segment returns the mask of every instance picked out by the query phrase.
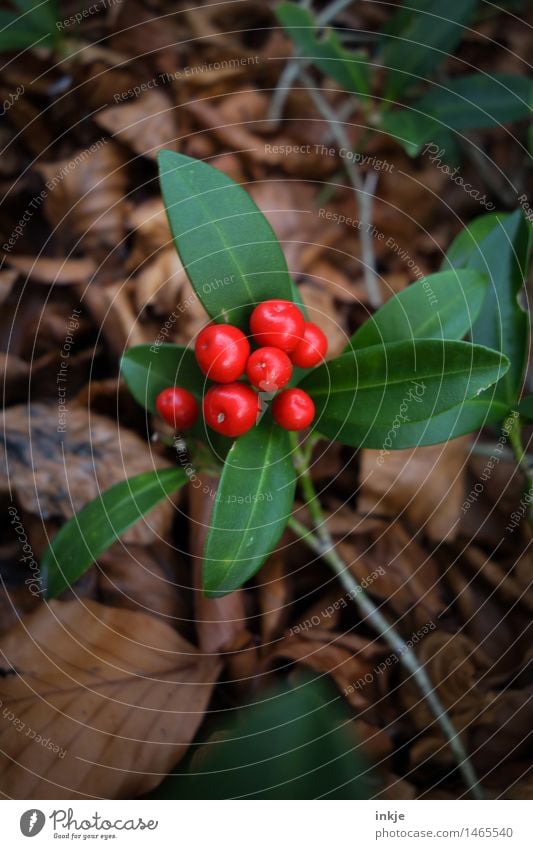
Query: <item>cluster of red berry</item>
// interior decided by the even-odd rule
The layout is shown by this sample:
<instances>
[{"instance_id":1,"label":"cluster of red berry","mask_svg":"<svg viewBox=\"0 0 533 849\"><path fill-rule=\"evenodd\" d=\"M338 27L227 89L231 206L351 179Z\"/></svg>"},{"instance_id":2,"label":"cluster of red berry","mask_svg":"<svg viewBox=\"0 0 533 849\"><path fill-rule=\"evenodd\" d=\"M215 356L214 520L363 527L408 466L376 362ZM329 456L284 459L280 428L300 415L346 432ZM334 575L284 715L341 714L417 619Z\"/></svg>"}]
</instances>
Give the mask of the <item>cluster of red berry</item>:
<instances>
[{"instance_id":1,"label":"cluster of red berry","mask_svg":"<svg viewBox=\"0 0 533 849\"><path fill-rule=\"evenodd\" d=\"M245 433L256 423L260 407L259 397L255 389L270 393L274 393L286 386L291 379L293 366L309 368L319 365L327 352L327 339L318 326L306 321L296 304L282 300L268 300L255 307L250 320L250 330L253 342L260 346L251 353L250 342L240 328L225 324L210 324L199 333L195 346L195 355L201 371L216 384L207 390L203 399L203 413L206 423L215 431L229 437L236 437ZM283 428L296 431L308 427L312 422L315 412L313 401L306 392L297 388L288 388L276 395L272 404L272 417ZM184 388L172 387L160 392L155 405L161 417L179 431L193 426L198 416L198 404L193 395ZM253 388L239 380L245 372Z\"/></svg>"}]
</instances>

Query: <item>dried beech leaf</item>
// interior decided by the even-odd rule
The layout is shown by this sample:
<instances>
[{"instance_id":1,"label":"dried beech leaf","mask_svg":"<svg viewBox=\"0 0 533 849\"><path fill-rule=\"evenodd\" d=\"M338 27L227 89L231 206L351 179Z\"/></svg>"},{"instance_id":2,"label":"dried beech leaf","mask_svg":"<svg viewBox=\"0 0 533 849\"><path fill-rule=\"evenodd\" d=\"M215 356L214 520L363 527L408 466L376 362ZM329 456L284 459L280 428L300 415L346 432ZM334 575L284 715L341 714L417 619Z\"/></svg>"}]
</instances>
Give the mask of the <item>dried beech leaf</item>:
<instances>
[{"instance_id":1,"label":"dried beech leaf","mask_svg":"<svg viewBox=\"0 0 533 849\"><path fill-rule=\"evenodd\" d=\"M8 473L11 490L26 513L31 514L41 520L65 520L104 490L123 479L155 467L159 468L169 465L152 454L144 441L130 430L119 429L114 420L71 406L68 412L65 433L58 433L58 412L55 406L37 403L30 406L22 405L9 408L2 416L2 428L9 455L9 467L5 467L5 456L0 468L2 489L8 491L7 477ZM162 502L142 520L137 523L123 535L124 541L151 544L157 536L163 537L168 533L173 514L171 502Z\"/></svg>"},{"instance_id":2,"label":"dried beech leaf","mask_svg":"<svg viewBox=\"0 0 533 849\"><path fill-rule=\"evenodd\" d=\"M65 285L77 283L88 283L95 272L97 267L96 263L89 257L77 259L69 259L63 258L57 259L45 257L14 256L8 258L9 265L26 275L33 281L57 285Z\"/></svg>"},{"instance_id":3,"label":"dried beech leaf","mask_svg":"<svg viewBox=\"0 0 533 849\"><path fill-rule=\"evenodd\" d=\"M38 169L49 188L44 204L47 218L54 227L59 227L69 244L79 240L88 251L95 250L101 255L103 248L114 248L121 242L124 232L124 211L122 206L127 180L124 155L118 145L106 139L102 139L91 147L75 152L70 159L39 165Z\"/></svg>"},{"instance_id":4,"label":"dried beech leaf","mask_svg":"<svg viewBox=\"0 0 533 849\"><path fill-rule=\"evenodd\" d=\"M107 108L99 112L95 120L101 128L105 130L116 140L130 147L135 153L155 159L159 150L163 148L176 150L176 140L177 130L174 114L175 107L165 93L153 88L137 98Z\"/></svg>"},{"instance_id":5,"label":"dried beech leaf","mask_svg":"<svg viewBox=\"0 0 533 849\"><path fill-rule=\"evenodd\" d=\"M367 449L362 452L361 463L361 479L363 483L358 505L361 512L397 517L401 517L416 530L424 528L431 539L438 541L452 538L457 534L458 523L465 494L464 471L467 453L468 436L444 444L397 451L376 451ZM391 441L395 437L392 430Z\"/></svg>"},{"instance_id":6,"label":"dried beech leaf","mask_svg":"<svg viewBox=\"0 0 533 849\"><path fill-rule=\"evenodd\" d=\"M17 669L17 673L0 676L0 696L3 706L0 728L0 789L12 799L83 798L131 798L150 791L184 755L201 722L215 682L219 666L216 658L202 655L166 624L143 614L109 608L94 602L54 602L42 606L12 629L0 642L4 670Z\"/></svg>"}]
</instances>

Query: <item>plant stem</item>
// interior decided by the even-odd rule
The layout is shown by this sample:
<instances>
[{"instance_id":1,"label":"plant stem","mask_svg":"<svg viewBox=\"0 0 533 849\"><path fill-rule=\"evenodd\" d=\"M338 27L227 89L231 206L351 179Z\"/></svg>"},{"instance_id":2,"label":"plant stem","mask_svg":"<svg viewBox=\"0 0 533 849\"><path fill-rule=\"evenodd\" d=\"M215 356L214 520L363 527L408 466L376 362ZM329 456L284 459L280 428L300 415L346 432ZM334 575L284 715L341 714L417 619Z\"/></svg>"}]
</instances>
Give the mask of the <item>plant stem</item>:
<instances>
[{"instance_id":1,"label":"plant stem","mask_svg":"<svg viewBox=\"0 0 533 849\"><path fill-rule=\"evenodd\" d=\"M300 72L312 64L311 60L301 57L300 51L295 50L295 54L285 67L279 78L277 86L272 98L267 118L277 124L281 119L288 95ZM332 20L346 7L351 4L354 0L337 0L316 15L315 24L320 27L326 25Z\"/></svg>"},{"instance_id":2,"label":"plant stem","mask_svg":"<svg viewBox=\"0 0 533 849\"><path fill-rule=\"evenodd\" d=\"M295 467L299 474L299 479L316 532L312 531L294 517L289 518L288 525L293 532L298 537L332 569L355 604L397 656L404 667L414 679L448 742L465 782L474 798L483 799L483 793L478 779L457 731L447 713L426 671L419 663L414 652L406 643L366 594L336 550L310 474L309 465L302 450L295 445L294 457Z\"/></svg>"},{"instance_id":3,"label":"plant stem","mask_svg":"<svg viewBox=\"0 0 533 849\"><path fill-rule=\"evenodd\" d=\"M511 419L509 429L509 443L515 459L524 476L527 487L527 493L530 497L533 496L533 469L530 465L528 456L522 442L521 429L522 423L519 415L514 414L507 419ZM527 515L530 522L533 518L533 504L531 504Z\"/></svg>"},{"instance_id":4,"label":"plant stem","mask_svg":"<svg viewBox=\"0 0 533 849\"><path fill-rule=\"evenodd\" d=\"M344 164L348 178L356 195L359 212L361 247L364 279L370 305L374 308L380 307L382 300L376 276L374 251L372 237L372 224L373 202L375 183L375 174L370 174L363 180L356 165L351 160L346 158ZM314 83L305 71L300 70L299 76L306 87L317 110L327 122L334 138L339 147L351 152L352 145L344 129L343 123L316 88Z\"/></svg>"}]
</instances>

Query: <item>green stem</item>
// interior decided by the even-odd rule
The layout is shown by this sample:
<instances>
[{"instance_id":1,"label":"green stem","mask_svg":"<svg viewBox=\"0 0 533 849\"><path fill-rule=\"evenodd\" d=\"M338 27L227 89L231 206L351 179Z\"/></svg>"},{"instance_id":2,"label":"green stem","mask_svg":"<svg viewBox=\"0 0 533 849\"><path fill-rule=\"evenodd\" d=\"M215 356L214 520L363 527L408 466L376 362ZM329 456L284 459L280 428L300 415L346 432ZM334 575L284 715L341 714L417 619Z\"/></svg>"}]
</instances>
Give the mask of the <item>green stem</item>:
<instances>
[{"instance_id":1,"label":"green stem","mask_svg":"<svg viewBox=\"0 0 533 849\"><path fill-rule=\"evenodd\" d=\"M312 531L294 517L289 518L288 525L293 532L298 537L331 568L363 616L367 618L377 632L395 653L404 667L414 679L448 742L465 782L474 798L483 799L483 793L478 779L457 731L447 713L426 671L419 663L414 652L406 643L366 594L336 550L310 474L309 462L305 463L305 455L301 448L293 441L295 467L299 474L299 480L316 532Z\"/></svg>"},{"instance_id":2,"label":"green stem","mask_svg":"<svg viewBox=\"0 0 533 849\"><path fill-rule=\"evenodd\" d=\"M521 418L518 414L514 413L507 420L508 424L509 444L516 461L524 476L528 495L533 496L533 470L529 463L528 456L522 442L521 430L522 426ZM530 522L533 520L533 503L528 512L528 518Z\"/></svg>"}]
</instances>

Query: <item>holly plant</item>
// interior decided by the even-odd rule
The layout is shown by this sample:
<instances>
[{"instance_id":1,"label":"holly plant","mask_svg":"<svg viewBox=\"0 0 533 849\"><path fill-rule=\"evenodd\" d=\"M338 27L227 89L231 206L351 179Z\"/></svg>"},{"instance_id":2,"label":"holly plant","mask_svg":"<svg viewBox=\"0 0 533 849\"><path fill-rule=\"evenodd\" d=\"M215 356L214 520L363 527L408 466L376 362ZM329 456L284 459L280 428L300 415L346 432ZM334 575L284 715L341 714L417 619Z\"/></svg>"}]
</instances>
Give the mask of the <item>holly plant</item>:
<instances>
[{"instance_id":1,"label":"holly plant","mask_svg":"<svg viewBox=\"0 0 533 849\"><path fill-rule=\"evenodd\" d=\"M392 449L439 443L504 418L517 401L524 370L528 336L527 319L516 299L524 278L522 265L529 233L519 213L476 223L454 243L442 271L417 281L389 300L352 335L341 355L328 360L326 337L309 318L289 273L283 251L271 227L244 188L208 164L174 152L162 151L159 156L161 187L175 244L193 287L206 312L206 324L189 347L157 342L131 348L122 356L121 373L136 402L177 430L175 442L186 446L186 464L179 453L174 467L153 470L118 483L87 505L59 530L42 558L49 597L57 596L79 577L117 537L161 501L205 471L218 468L219 480L203 554L203 590L211 598L231 593L256 574L277 545L287 525L321 554L319 509L311 493L309 469L310 449L319 438L355 447L382 449L393 427ZM298 480L316 527L308 531L291 515ZM489 249L480 255L478 248L488 240Z\"/></svg>"}]
</instances>

